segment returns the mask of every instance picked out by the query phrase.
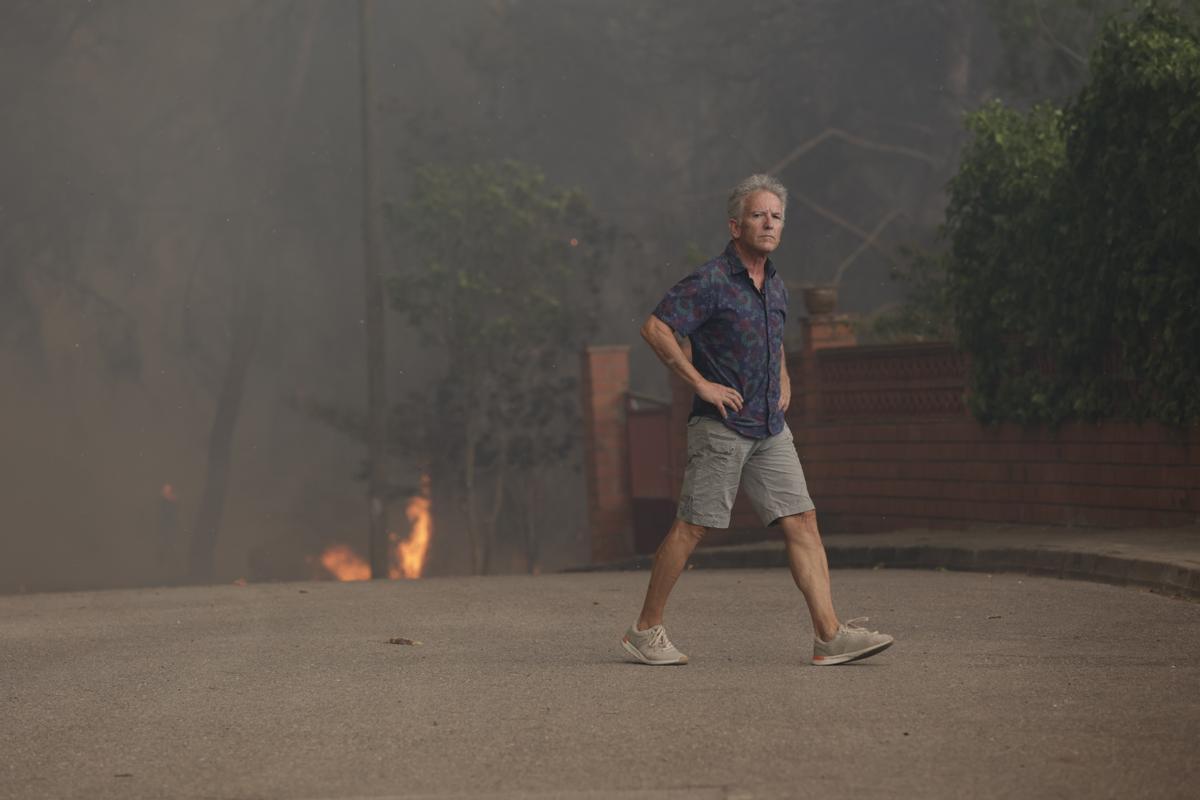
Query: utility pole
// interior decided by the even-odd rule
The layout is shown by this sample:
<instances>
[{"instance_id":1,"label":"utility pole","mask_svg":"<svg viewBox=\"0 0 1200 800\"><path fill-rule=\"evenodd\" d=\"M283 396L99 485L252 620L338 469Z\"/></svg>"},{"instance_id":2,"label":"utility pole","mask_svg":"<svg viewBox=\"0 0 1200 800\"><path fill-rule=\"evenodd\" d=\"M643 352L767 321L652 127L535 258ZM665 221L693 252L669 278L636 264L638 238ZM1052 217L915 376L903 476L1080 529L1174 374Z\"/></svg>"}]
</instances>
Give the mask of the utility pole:
<instances>
[{"instance_id":1,"label":"utility pole","mask_svg":"<svg viewBox=\"0 0 1200 800\"><path fill-rule=\"evenodd\" d=\"M378 260L378 220L374 173L374 93L371 67L370 46L373 0L360 0L359 10L363 195L363 225L366 362L367 384L367 417L366 421L369 558L372 579L388 578L388 558L387 469L386 417L384 288Z\"/></svg>"}]
</instances>

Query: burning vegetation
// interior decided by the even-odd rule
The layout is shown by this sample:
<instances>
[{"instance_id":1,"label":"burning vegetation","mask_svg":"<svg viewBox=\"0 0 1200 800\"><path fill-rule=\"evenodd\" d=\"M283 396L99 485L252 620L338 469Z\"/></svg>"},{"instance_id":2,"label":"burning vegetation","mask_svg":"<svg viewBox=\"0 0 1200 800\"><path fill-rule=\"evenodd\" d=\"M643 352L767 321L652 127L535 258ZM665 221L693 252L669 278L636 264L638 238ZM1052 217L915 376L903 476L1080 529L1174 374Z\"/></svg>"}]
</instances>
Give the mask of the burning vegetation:
<instances>
[{"instance_id":1,"label":"burning vegetation","mask_svg":"<svg viewBox=\"0 0 1200 800\"><path fill-rule=\"evenodd\" d=\"M334 544L327 548L321 555L318 560L327 573L339 581L356 581L369 580L371 576L369 564L354 552L348 545L340 544Z\"/></svg>"},{"instance_id":2,"label":"burning vegetation","mask_svg":"<svg viewBox=\"0 0 1200 800\"><path fill-rule=\"evenodd\" d=\"M395 531L388 532L390 546L388 577L392 579L411 579L420 578L424 570L433 530L429 476L423 475L421 479L420 492L409 499L404 512L410 526L408 534L404 539ZM370 564L347 545L341 543L328 546L316 560L327 575L338 581L356 581L369 580L371 576Z\"/></svg>"},{"instance_id":3,"label":"burning vegetation","mask_svg":"<svg viewBox=\"0 0 1200 800\"><path fill-rule=\"evenodd\" d=\"M432 526L430 492L430 483L428 475L422 475L420 493L409 500L405 511L409 524L409 534L406 540L401 541L395 532L389 532L389 541L392 545L389 572L389 579L420 578L424 567L432 532Z\"/></svg>"}]
</instances>

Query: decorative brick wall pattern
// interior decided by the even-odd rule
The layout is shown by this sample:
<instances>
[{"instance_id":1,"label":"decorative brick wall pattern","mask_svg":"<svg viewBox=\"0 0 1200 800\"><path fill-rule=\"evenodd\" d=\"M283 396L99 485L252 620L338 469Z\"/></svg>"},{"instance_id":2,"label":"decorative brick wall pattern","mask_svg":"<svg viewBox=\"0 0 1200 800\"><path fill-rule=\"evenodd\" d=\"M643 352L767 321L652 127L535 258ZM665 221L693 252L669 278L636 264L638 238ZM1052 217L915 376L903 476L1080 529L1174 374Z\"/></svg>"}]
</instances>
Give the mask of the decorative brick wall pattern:
<instances>
[{"instance_id":1,"label":"decorative brick wall pattern","mask_svg":"<svg viewBox=\"0 0 1200 800\"><path fill-rule=\"evenodd\" d=\"M856 418L884 419L892 417L925 416L961 416L965 409L964 398L966 359L947 343L843 348L820 350L816 355L816 366L820 374L821 400L818 413L821 420Z\"/></svg>"}]
</instances>

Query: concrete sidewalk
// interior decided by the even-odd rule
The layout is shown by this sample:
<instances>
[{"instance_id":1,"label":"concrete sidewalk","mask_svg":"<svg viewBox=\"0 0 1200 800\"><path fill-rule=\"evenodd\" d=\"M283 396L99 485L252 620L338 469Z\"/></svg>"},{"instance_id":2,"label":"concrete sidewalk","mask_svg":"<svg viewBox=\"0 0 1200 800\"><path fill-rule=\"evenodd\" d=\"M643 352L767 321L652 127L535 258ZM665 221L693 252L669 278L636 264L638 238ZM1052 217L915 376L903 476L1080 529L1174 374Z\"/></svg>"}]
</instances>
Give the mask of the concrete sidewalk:
<instances>
[{"instance_id":1,"label":"concrete sidewalk","mask_svg":"<svg viewBox=\"0 0 1200 800\"><path fill-rule=\"evenodd\" d=\"M873 534L829 534L823 536L831 568L912 568L989 572L1017 572L1141 587L1172 596L1200 599L1200 525L1169 529L1105 529L1012 525L997 525L958 530L913 529ZM749 544L698 548L689 564L701 568L752 568L786 566L787 560L782 540ZM648 569L653 559L648 555L585 569L592 570Z\"/></svg>"}]
</instances>

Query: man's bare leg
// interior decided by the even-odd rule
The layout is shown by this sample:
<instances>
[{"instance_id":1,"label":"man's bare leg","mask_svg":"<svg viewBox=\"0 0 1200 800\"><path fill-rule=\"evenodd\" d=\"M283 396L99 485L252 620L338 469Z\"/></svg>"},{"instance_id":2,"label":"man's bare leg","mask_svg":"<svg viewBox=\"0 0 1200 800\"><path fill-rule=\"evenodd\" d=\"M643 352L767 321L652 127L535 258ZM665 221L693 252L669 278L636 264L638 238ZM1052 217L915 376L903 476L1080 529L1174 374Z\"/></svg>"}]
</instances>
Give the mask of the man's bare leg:
<instances>
[{"instance_id":1,"label":"man's bare leg","mask_svg":"<svg viewBox=\"0 0 1200 800\"><path fill-rule=\"evenodd\" d=\"M791 572L797 586L805 597L811 617L814 631L820 639L829 641L837 634L839 623L833 607L827 558L818 530L815 510L780 518L779 523L784 533Z\"/></svg>"},{"instance_id":2,"label":"man's bare leg","mask_svg":"<svg viewBox=\"0 0 1200 800\"><path fill-rule=\"evenodd\" d=\"M643 607L636 625L636 630L644 630L662 623L667 600L689 557L706 532L706 528L688 523L677 518L657 550Z\"/></svg>"}]
</instances>

